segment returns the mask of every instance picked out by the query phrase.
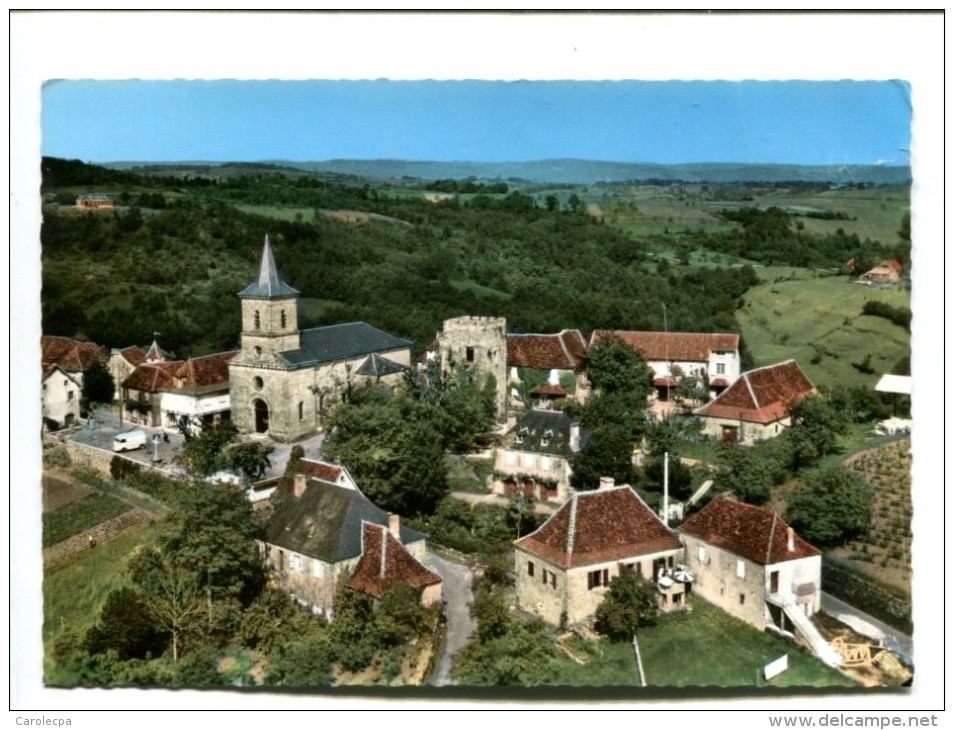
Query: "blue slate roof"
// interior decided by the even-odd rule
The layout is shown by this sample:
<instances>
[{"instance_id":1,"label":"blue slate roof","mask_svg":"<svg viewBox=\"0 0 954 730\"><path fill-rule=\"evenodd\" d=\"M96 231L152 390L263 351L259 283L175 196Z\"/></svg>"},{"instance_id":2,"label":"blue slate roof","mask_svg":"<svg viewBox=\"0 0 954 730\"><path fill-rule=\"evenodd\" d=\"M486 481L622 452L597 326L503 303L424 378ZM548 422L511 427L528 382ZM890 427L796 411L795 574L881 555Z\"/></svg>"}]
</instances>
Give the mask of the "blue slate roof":
<instances>
[{"instance_id":1,"label":"blue slate roof","mask_svg":"<svg viewBox=\"0 0 954 730\"><path fill-rule=\"evenodd\" d=\"M280 298L296 296L300 293L282 281L280 278L268 236L266 236L257 280L244 289L239 295L240 297L259 298Z\"/></svg>"},{"instance_id":2,"label":"blue slate roof","mask_svg":"<svg viewBox=\"0 0 954 730\"><path fill-rule=\"evenodd\" d=\"M362 521L388 527L389 514L374 504L360 491L311 478L299 498L288 492L276 507L266 527L266 542L314 558L333 563L358 557L362 551ZM405 545L425 540L425 536L402 525L400 529L401 542Z\"/></svg>"},{"instance_id":3,"label":"blue slate roof","mask_svg":"<svg viewBox=\"0 0 954 730\"><path fill-rule=\"evenodd\" d=\"M401 364L380 355L373 353L367 358L355 372L358 375L369 377L379 377L391 374L401 373L409 369Z\"/></svg>"},{"instance_id":4,"label":"blue slate roof","mask_svg":"<svg viewBox=\"0 0 954 730\"><path fill-rule=\"evenodd\" d=\"M300 349L282 352L280 355L291 368L305 367L407 348L413 345L412 341L392 335L362 321L314 328L300 331Z\"/></svg>"}]
</instances>

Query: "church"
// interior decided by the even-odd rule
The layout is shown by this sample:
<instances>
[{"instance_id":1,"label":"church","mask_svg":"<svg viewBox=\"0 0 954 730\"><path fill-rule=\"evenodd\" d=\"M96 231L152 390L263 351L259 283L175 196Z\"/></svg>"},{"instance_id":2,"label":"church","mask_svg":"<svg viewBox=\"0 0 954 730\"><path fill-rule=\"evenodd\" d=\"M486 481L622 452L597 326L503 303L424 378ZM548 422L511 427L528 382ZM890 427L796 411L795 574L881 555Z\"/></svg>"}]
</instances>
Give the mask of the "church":
<instances>
[{"instance_id":1,"label":"church","mask_svg":"<svg viewBox=\"0 0 954 730\"><path fill-rule=\"evenodd\" d=\"M241 433L266 435L278 441L292 441L317 431L330 408L358 389L383 385L392 389L401 383L411 364L411 341L390 334L361 321L301 330L298 325L299 292L280 279L270 241L266 235L257 278L238 295L241 301L242 325L240 350L229 363L229 382L232 420Z\"/></svg>"}]
</instances>

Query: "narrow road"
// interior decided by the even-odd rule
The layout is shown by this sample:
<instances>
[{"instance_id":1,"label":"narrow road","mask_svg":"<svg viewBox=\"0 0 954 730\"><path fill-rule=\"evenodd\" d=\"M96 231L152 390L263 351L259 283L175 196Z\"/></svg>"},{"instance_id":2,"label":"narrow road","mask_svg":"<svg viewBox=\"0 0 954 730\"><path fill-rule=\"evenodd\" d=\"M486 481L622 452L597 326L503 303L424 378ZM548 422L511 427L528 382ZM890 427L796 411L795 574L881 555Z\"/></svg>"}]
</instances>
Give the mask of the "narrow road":
<instances>
[{"instance_id":1,"label":"narrow road","mask_svg":"<svg viewBox=\"0 0 954 730\"><path fill-rule=\"evenodd\" d=\"M913 666L913 643L912 638L837 598L828 593L822 592L822 610L863 635L875 640L883 640L886 647Z\"/></svg>"},{"instance_id":2,"label":"narrow road","mask_svg":"<svg viewBox=\"0 0 954 730\"><path fill-rule=\"evenodd\" d=\"M473 598L472 588L473 574L470 568L462 564L451 561L431 553L431 566L443 579L443 594L445 603L446 627L446 641L429 684L435 686L444 686L454 684L451 675L452 663L455 655L468 641L474 630L474 623L469 612L469 606Z\"/></svg>"}]
</instances>

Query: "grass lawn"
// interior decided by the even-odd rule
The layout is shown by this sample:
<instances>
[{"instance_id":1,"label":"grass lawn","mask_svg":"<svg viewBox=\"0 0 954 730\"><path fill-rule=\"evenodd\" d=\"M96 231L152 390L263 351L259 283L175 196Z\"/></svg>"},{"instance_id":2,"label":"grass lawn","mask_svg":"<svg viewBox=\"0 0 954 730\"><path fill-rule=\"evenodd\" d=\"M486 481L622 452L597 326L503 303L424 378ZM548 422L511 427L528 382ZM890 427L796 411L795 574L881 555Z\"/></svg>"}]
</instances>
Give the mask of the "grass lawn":
<instances>
[{"instance_id":1,"label":"grass lawn","mask_svg":"<svg viewBox=\"0 0 954 730\"><path fill-rule=\"evenodd\" d=\"M44 642L49 648L50 640L65 630L71 629L82 637L96 619L109 593L127 583L126 562L130 554L140 545L150 544L155 538L156 525L147 525L128 532L112 541L97 545L95 549L85 551L70 561L45 572L43 589L44 601Z\"/></svg>"},{"instance_id":2,"label":"grass lawn","mask_svg":"<svg viewBox=\"0 0 954 730\"><path fill-rule=\"evenodd\" d=\"M781 639L760 631L697 597L692 597L692 612L661 616L656 626L641 629L638 636L642 661L648 685L659 687L747 686L800 687L857 686L853 680L828 667L809 653ZM578 655L588 653L593 659L582 666L567 658L554 663L554 683L580 686L619 685L638 686L638 672L631 643L612 644L606 640L595 642L577 642L571 649ZM789 655L789 670L767 682L763 678L762 667L784 654Z\"/></svg>"}]
</instances>

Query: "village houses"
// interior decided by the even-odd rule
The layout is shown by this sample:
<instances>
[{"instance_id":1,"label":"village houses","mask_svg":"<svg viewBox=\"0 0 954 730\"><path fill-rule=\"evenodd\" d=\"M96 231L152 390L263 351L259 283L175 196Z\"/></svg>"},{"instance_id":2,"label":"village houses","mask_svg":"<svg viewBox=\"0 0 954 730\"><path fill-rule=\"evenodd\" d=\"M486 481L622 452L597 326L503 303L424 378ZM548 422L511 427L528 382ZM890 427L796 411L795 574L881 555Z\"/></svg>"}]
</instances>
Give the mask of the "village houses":
<instances>
[{"instance_id":1,"label":"village houses","mask_svg":"<svg viewBox=\"0 0 954 730\"><path fill-rule=\"evenodd\" d=\"M96 360L106 360L107 349L97 344L65 337L44 335L41 339L41 410L45 428L55 430L61 427L78 424L81 414L82 387L84 371Z\"/></svg>"},{"instance_id":2,"label":"village houses","mask_svg":"<svg viewBox=\"0 0 954 730\"><path fill-rule=\"evenodd\" d=\"M799 637L822 659L837 665L838 658L808 619L821 609L821 551L804 540L774 512L766 508L740 502L726 494L714 499L678 528L686 549L686 564L694 577L693 590L703 598L761 630L768 628L780 633Z\"/></svg>"},{"instance_id":3,"label":"village houses","mask_svg":"<svg viewBox=\"0 0 954 730\"><path fill-rule=\"evenodd\" d=\"M550 625L563 627L591 621L613 578L624 571L633 571L638 576L656 582L664 571L674 570L683 560L684 548L676 532L668 528L630 486L616 486L607 478L597 490L576 492L537 530L514 543L514 569L517 603L520 608L541 618ZM685 584L670 579L658 587L659 608L665 611L685 605Z\"/></svg>"},{"instance_id":4,"label":"village houses","mask_svg":"<svg viewBox=\"0 0 954 730\"><path fill-rule=\"evenodd\" d=\"M659 401L668 401L672 391L683 378L695 378L707 387L707 399L722 392L739 378L741 370L739 334L708 333L627 331L623 330L595 330L591 336L589 348L604 340L613 338L618 339L639 355L654 372L653 384Z\"/></svg>"},{"instance_id":5,"label":"village houses","mask_svg":"<svg viewBox=\"0 0 954 730\"><path fill-rule=\"evenodd\" d=\"M713 400L694 411L703 423L702 433L710 438L747 445L776 436L791 425L790 408L800 399L817 393L814 386L793 359L777 364L747 371L731 386Z\"/></svg>"},{"instance_id":6,"label":"village houses","mask_svg":"<svg viewBox=\"0 0 954 730\"><path fill-rule=\"evenodd\" d=\"M278 585L302 606L333 619L336 591L343 580L350 589L364 592L376 598L396 583L404 583L417 590L422 604L428 605L442 598L441 579L425 565L429 559L425 536L402 525L398 515L386 512L369 501L342 466L313 460L302 460L290 491L278 497L267 523L264 539L260 543L263 557Z\"/></svg>"}]
</instances>

